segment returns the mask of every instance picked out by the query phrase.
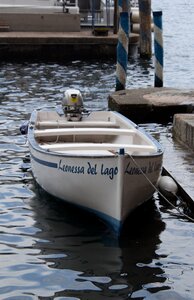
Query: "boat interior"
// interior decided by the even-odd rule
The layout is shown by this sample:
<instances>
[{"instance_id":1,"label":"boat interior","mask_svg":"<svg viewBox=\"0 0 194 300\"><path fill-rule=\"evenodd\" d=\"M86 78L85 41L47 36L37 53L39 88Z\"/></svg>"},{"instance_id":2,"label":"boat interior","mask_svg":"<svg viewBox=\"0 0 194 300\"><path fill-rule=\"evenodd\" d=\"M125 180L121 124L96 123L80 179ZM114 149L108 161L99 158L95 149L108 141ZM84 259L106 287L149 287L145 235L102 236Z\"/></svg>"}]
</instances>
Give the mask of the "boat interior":
<instances>
[{"instance_id":1,"label":"boat interior","mask_svg":"<svg viewBox=\"0 0 194 300\"><path fill-rule=\"evenodd\" d=\"M38 112L34 130L34 136L40 147L49 151L61 152L72 151L107 151L117 152L121 149L125 149L125 153L132 153L136 152L143 154L144 152L148 153L157 151L155 144L131 124L131 128L127 123L109 112L94 112L87 116L83 117L81 121L68 121L64 116L60 116L55 112L42 112Z\"/></svg>"}]
</instances>

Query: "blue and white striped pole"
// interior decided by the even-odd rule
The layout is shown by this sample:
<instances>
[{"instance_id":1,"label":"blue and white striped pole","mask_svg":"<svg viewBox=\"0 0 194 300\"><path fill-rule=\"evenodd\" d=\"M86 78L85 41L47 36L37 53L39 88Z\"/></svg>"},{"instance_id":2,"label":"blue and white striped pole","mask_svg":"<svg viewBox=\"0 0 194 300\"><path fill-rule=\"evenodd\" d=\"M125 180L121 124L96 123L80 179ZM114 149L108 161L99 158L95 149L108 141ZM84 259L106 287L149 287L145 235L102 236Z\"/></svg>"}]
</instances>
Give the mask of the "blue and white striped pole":
<instances>
[{"instance_id":1,"label":"blue and white striped pole","mask_svg":"<svg viewBox=\"0 0 194 300\"><path fill-rule=\"evenodd\" d=\"M120 14L119 27L118 37L117 52L117 57L116 76L116 91L125 89L126 84L127 72L128 54L129 34L129 20L128 11L126 12L121 12Z\"/></svg>"},{"instance_id":2,"label":"blue and white striped pole","mask_svg":"<svg viewBox=\"0 0 194 300\"><path fill-rule=\"evenodd\" d=\"M124 0L118 0L118 3L119 13L123 12L122 11L122 1Z\"/></svg>"},{"instance_id":3,"label":"blue and white striped pole","mask_svg":"<svg viewBox=\"0 0 194 300\"><path fill-rule=\"evenodd\" d=\"M162 19L162 11L155 11L153 12L154 28L154 42L155 62L155 76L154 83L155 87L163 87L163 55L163 44Z\"/></svg>"}]
</instances>

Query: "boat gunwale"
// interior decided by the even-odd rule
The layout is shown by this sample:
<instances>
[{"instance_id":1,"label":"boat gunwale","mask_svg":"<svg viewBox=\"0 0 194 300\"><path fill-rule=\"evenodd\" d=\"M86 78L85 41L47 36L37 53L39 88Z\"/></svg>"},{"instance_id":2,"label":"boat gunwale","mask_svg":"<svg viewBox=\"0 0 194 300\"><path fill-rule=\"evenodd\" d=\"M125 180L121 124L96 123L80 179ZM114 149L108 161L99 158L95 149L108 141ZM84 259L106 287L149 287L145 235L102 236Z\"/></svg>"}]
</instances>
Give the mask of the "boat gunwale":
<instances>
[{"instance_id":1,"label":"boat gunwale","mask_svg":"<svg viewBox=\"0 0 194 300\"><path fill-rule=\"evenodd\" d=\"M68 153L63 153L47 150L42 148L36 140L34 134L36 117L38 112L36 109L35 111L33 111L31 115L30 122L28 130L28 141L32 148L38 152L44 154L57 157L72 157L93 158L114 158L119 156L119 153L117 152L116 151L114 155L111 151L110 155L106 154L87 154L81 154L72 153L74 154ZM136 124L132 121L126 118L126 117L115 111L111 112L116 115L120 118L122 119L128 124L136 129L141 133L147 137L156 147L156 151L154 152L144 154L140 153L141 154L137 153L132 154L126 153L125 155L130 157L131 156L135 158L135 157L142 158L151 157L162 156L163 154L163 149L161 145L158 141L142 128L141 128Z\"/></svg>"}]
</instances>

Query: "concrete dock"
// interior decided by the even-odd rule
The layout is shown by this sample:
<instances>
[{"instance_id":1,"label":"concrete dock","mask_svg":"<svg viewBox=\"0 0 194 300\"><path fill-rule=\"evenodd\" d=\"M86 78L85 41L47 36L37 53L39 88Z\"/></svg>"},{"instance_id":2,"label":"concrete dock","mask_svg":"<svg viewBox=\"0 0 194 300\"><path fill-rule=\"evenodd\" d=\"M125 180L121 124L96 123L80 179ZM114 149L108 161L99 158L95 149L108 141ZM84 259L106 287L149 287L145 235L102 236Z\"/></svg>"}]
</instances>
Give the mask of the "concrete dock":
<instances>
[{"instance_id":1,"label":"concrete dock","mask_svg":"<svg viewBox=\"0 0 194 300\"><path fill-rule=\"evenodd\" d=\"M95 58L96 59L105 59L116 58L116 49L118 41L118 36L111 31L110 30L107 36L96 36L92 33L92 29L88 30L84 29L78 32L17 32L13 31L5 32L0 32L0 54L1 60L31 59L44 59L55 60ZM130 34L129 39L129 54L132 55L137 52L139 39L139 34Z\"/></svg>"},{"instance_id":2,"label":"concrete dock","mask_svg":"<svg viewBox=\"0 0 194 300\"><path fill-rule=\"evenodd\" d=\"M179 149L175 147L173 142L169 142L167 138L163 137L165 145L164 158L164 170L168 173L163 175L170 175L179 185L179 195L193 214L194 214L194 190L193 185L194 175L185 164L184 157L186 158L187 149L190 160L194 152L194 90L183 90L168 88L137 88L139 89L134 89L118 91L113 93L109 96L108 103L110 110L116 110L137 123L161 122L165 124L169 122L173 122L172 124L173 140L185 146L182 149L184 155L180 153ZM178 168L174 167L173 163L175 156L179 161ZM188 178L190 179L188 183Z\"/></svg>"},{"instance_id":3,"label":"concrete dock","mask_svg":"<svg viewBox=\"0 0 194 300\"><path fill-rule=\"evenodd\" d=\"M139 88L137 89L130 89L118 91L111 94L108 99L108 106L111 110L115 110L121 113L132 120L137 123L154 122L160 122L165 123L173 120L173 116L178 113L194 113L194 90L181 90L169 88Z\"/></svg>"},{"instance_id":4,"label":"concrete dock","mask_svg":"<svg viewBox=\"0 0 194 300\"><path fill-rule=\"evenodd\" d=\"M98 59L108 59L112 58L116 60L117 47L118 41L118 35L113 33L114 31L113 24L107 21L107 14L99 16L99 12L95 14L94 19L91 19L91 12L89 8L84 12L76 6L69 6L65 5L65 9L61 6L29 5L1 5L0 10L0 54L1 60L31 59L48 60L83 59L93 58ZM138 52L139 38L139 34L135 33L130 33L129 38L129 55L133 55Z\"/></svg>"},{"instance_id":5,"label":"concrete dock","mask_svg":"<svg viewBox=\"0 0 194 300\"><path fill-rule=\"evenodd\" d=\"M194 114L176 114L175 116L174 114L173 125L173 134L174 138L185 145L186 145L191 149L194 151Z\"/></svg>"}]
</instances>

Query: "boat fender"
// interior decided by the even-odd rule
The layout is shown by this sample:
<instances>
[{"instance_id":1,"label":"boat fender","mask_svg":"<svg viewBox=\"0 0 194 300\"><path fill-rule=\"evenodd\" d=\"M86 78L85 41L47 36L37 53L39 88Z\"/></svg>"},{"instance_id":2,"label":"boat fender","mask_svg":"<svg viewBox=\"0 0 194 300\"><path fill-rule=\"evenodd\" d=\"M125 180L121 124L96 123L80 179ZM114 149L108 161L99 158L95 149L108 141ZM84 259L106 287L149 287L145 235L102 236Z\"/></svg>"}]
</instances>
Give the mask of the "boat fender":
<instances>
[{"instance_id":1,"label":"boat fender","mask_svg":"<svg viewBox=\"0 0 194 300\"><path fill-rule=\"evenodd\" d=\"M158 181L158 187L160 192L164 195L170 197L170 196L172 197L176 196L176 195L178 191L178 186L175 181L174 181L172 177L168 176L161 176Z\"/></svg>"},{"instance_id":2,"label":"boat fender","mask_svg":"<svg viewBox=\"0 0 194 300\"><path fill-rule=\"evenodd\" d=\"M28 133L28 122L24 122L20 127L20 131L22 135L24 135Z\"/></svg>"}]
</instances>

